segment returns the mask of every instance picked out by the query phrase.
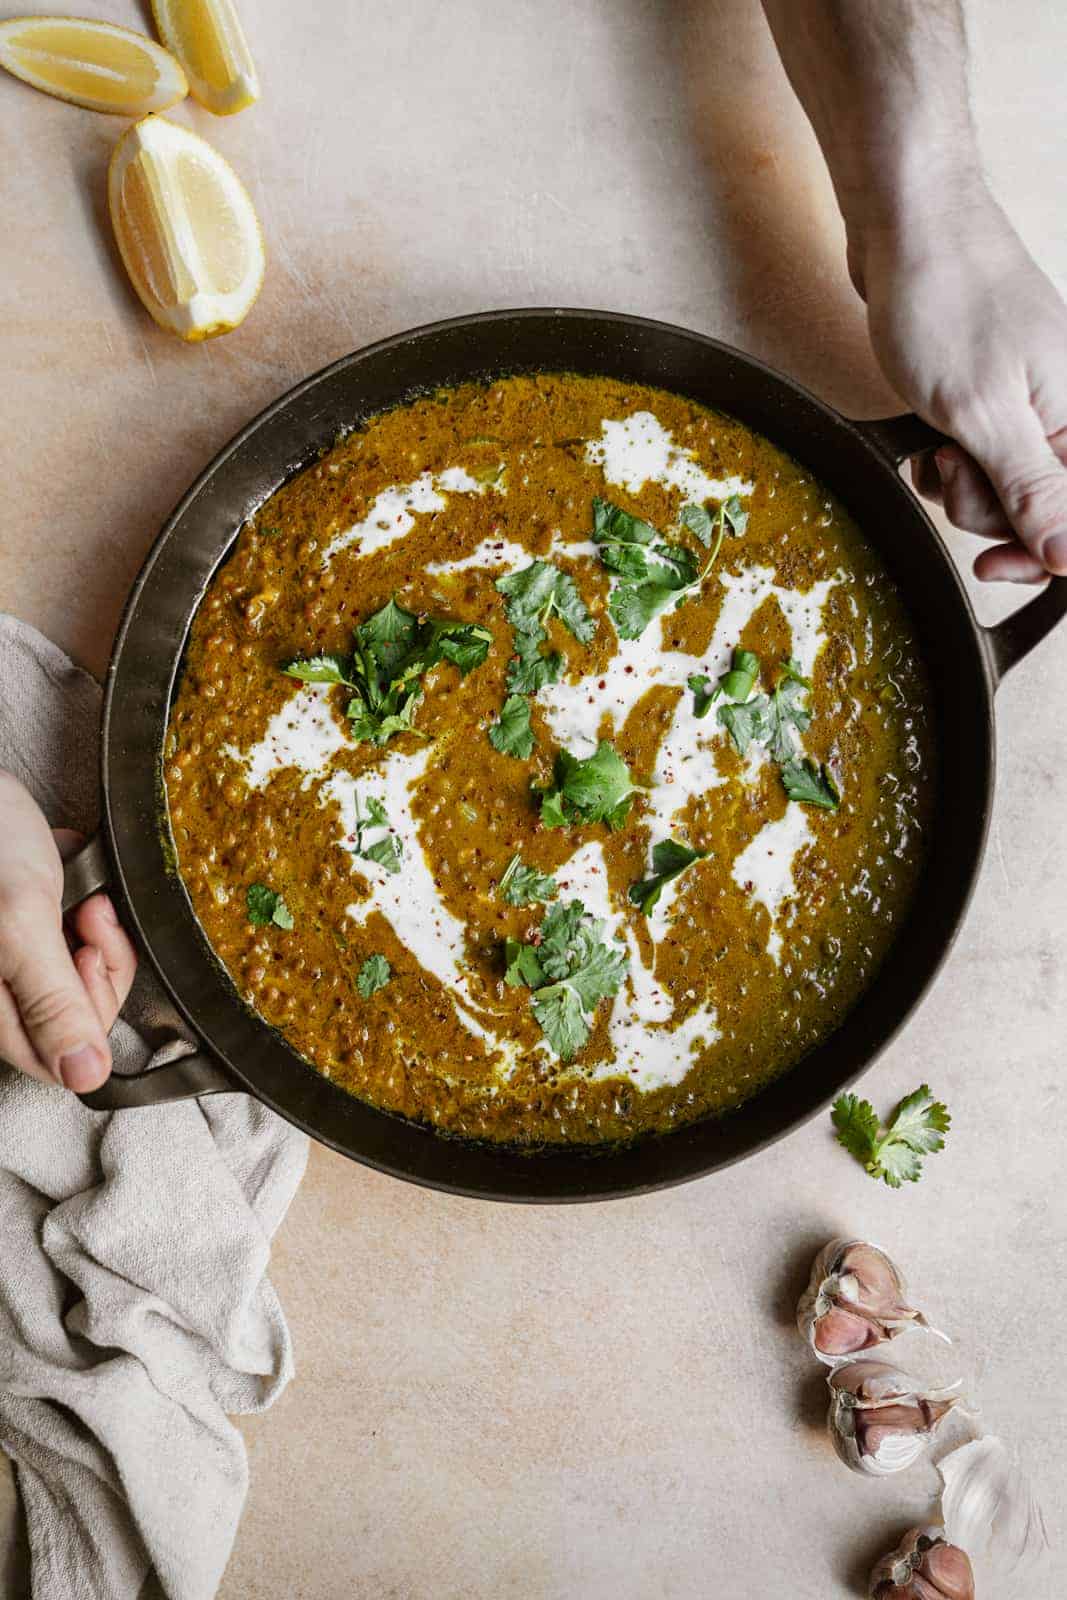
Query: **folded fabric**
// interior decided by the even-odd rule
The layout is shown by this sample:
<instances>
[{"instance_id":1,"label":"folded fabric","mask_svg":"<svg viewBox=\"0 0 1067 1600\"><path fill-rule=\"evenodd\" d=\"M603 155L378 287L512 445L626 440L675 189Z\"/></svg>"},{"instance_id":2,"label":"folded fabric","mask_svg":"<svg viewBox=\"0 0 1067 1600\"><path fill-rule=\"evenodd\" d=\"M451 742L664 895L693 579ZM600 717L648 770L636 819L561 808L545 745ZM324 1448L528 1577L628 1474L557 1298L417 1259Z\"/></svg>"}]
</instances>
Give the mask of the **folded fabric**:
<instances>
[{"instance_id":1,"label":"folded fabric","mask_svg":"<svg viewBox=\"0 0 1067 1600\"><path fill-rule=\"evenodd\" d=\"M34 1600L135 1600L151 1573L158 1592L177 1600L207 1600L215 1594L230 1552L247 1490L247 1463L242 1438L228 1417L264 1410L284 1388L294 1370L288 1328L267 1274L270 1242L299 1184L306 1162L307 1138L254 1100L240 1093L116 1114L92 1113L66 1091L33 1083L0 1065L0 1446L15 1465L27 1522ZM53 824L92 832L97 808L96 761L100 687L36 631L0 613L0 763L30 787ZM132 1070L180 1051L181 1024L159 983L141 966L131 1003L111 1036L118 1070Z\"/></svg>"}]
</instances>

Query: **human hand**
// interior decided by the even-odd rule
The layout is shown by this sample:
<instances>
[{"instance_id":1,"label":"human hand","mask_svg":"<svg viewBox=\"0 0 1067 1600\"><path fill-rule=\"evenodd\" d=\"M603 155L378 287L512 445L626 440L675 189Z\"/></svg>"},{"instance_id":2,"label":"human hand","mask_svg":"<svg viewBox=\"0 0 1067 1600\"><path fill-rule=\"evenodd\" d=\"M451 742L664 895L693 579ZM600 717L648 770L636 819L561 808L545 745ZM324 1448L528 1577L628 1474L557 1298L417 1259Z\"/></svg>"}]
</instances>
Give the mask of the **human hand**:
<instances>
[{"instance_id":1,"label":"human hand","mask_svg":"<svg viewBox=\"0 0 1067 1600\"><path fill-rule=\"evenodd\" d=\"M0 1059L37 1079L85 1093L106 1081L112 1061L106 1036L129 992L136 966L136 954L105 894L92 895L69 916L66 933L61 910L62 855L76 847L78 837L67 830L52 831L27 790L11 775L0 770Z\"/></svg>"},{"instance_id":2,"label":"human hand","mask_svg":"<svg viewBox=\"0 0 1067 1600\"><path fill-rule=\"evenodd\" d=\"M871 229L858 245L850 241L850 265L858 288L867 300L870 335L879 364L896 390L922 417L958 442L916 462L912 473L919 492L942 502L953 524L996 542L975 560L975 572L982 580L1040 581L1049 573L1067 575L1067 306L1031 257L983 183L953 206L911 204L906 223Z\"/></svg>"}]
</instances>

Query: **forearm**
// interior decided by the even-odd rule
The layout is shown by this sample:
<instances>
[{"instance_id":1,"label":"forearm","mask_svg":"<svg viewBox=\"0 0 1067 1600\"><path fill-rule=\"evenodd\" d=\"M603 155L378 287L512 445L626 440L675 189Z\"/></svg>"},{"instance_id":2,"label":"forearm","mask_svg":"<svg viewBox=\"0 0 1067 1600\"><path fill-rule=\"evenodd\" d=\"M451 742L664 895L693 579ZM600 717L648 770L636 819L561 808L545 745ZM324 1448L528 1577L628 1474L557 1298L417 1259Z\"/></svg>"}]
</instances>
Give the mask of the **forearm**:
<instances>
[{"instance_id":1,"label":"forearm","mask_svg":"<svg viewBox=\"0 0 1067 1600\"><path fill-rule=\"evenodd\" d=\"M874 231L920 231L928 220L943 226L983 188L968 97L966 37L959 0L762 0L789 79L809 117L823 151L847 227L853 268L861 267L867 236Z\"/></svg>"}]
</instances>

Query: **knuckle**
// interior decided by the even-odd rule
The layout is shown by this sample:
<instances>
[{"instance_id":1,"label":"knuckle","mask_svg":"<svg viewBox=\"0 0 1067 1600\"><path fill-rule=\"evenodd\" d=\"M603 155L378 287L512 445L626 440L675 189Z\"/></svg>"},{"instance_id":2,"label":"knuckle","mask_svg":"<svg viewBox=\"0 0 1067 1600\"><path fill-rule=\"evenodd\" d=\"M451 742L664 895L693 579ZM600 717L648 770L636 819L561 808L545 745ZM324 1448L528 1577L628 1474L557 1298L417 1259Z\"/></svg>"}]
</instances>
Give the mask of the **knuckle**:
<instances>
[{"instance_id":1,"label":"knuckle","mask_svg":"<svg viewBox=\"0 0 1067 1600\"><path fill-rule=\"evenodd\" d=\"M43 873L30 873L13 882L0 883L0 939L5 949L16 952L24 950L35 931L39 934L42 924L58 927L61 921L60 905L56 885Z\"/></svg>"},{"instance_id":2,"label":"knuckle","mask_svg":"<svg viewBox=\"0 0 1067 1600\"><path fill-rule=\"evenodd\" d=\"M1015 521L1036 531L1054 519L1062 521L1067 513L1067 475L1056 466L1041 466L1010 470L1002 476L999 488L1001 497L1006 509Z\"/></svg>"},{"instance_id":3,"label":"knuckle","mask_svg":"<svg viewBox=\"0 0 1067 1600\"><path fill-rule=\"evenodd\" d=\"M84 1032L87 1025L85 1019L86 1008L70 990L58 985L52 985L21 993L19 1007L24 1026L30 1034L73 1032Z\"/></svg>"}]
</instances>

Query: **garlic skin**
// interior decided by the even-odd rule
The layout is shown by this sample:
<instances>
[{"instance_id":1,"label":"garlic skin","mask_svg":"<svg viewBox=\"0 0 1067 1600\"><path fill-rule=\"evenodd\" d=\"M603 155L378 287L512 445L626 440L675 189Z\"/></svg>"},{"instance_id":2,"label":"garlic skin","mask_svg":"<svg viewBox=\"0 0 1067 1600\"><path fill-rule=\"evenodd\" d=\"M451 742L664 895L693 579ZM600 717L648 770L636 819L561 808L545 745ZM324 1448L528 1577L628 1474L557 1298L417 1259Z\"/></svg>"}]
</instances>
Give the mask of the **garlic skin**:
<instances>
[{"instance_id":1,"label":"garlic skin","mask_svg":"<svg viewBox=\"0 0 1067 1600\"><path fill-rule=\"evenodd\" d=\"M956 1388L924 1389L899 1369L880 1361L865 1359L840 1364L826 1376L831 1398L827 1424L838 1456L852 1471L881 1477L906 1469L926 1452L936 1427L961 1398L951 1392Z\"/></svg>"},{"instance_id":2,"label":"garlic skin","mask_svg":"<svg viewBox=\"0 0 1067 1600\"><path fill-rule=\"evenodd\" d=\"M947 1541L941 1529L916 1527L908 1531L895 1549L876 1564L870 1576L869 1600L975 1600L975 1581L970 1561L965 1551Z\"/></svg>"},{"instance_id":3,"label":"garlic skin","mask_svg":"<svg viewBox=\"0 0 1067 1600\"><path fill-rule=\"evenodd\" d=\"M813 1263L809 1284L797 1306L797 1326L818 1359L829 1365L856 1356L890 1340L911 1327L923 1328L948 1342L946 1336L930 1326L921 1312L907 1304L905 1282L897 1267L881 1249L866 1241L835 1238L820 1250Z\"/></svg>"}]
</instances>

